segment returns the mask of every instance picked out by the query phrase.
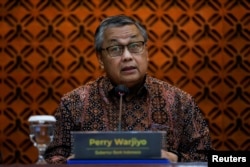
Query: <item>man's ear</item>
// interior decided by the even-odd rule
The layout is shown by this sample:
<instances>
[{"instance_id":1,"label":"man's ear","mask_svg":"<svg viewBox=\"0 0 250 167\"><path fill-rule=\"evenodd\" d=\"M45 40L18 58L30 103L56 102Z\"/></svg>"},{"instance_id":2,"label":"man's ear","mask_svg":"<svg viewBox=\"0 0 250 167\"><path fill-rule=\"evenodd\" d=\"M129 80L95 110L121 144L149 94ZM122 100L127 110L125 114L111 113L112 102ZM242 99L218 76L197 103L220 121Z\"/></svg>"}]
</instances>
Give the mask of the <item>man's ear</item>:
<instances>
[{"instance_id":1,"label":"man's ear","mask_svg":"<svg viewBox=\"0 0 250 167\"><path fill-rule=\"evenodd\" d=\"M148 51L147 44L145 44L146 57L146 58L149 63L149 58Z\"/></svg>"},{"instance_id":2,"label":"man's ear","mask_svg":"<svg viewBox=\"0 0 250 167\"><path fill-rule=\"evenodd\" d=\"M97 54L98 61L101 68L102 69L104 69L104 64L103 63L102 56L99 52L99 54Z\"/></svg>"}]
</instances>

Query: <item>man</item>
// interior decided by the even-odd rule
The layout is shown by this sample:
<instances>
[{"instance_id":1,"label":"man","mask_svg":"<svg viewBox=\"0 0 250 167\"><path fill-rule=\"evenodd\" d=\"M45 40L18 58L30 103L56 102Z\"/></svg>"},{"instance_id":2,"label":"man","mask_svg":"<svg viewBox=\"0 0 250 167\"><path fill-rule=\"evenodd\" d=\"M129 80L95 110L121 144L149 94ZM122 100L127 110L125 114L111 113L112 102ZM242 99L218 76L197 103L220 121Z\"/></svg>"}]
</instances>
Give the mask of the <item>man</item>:
<instances>
[{"instance_id":1,"label":"man","mask_svg":"<svg viewBox=\"0 0 250 167\"><path fill-rule=\"evenodd\" d=\"M126 16L122 15L109 17L102 21L95 34L95 48L99 62L106 74L97 79L82 86L68 93L63 97L55 115L57 120L54 140L47 149L45 153L46 160L50 163L65 163L71 152L71 148L70 131L74 130L87 131L116 131L119 124L119 98L115 93L115 89L117 85L124 85L129 89L129 93L124 97L121 129L125 131L166 130L166 146L162 151L162 157L168 158L171 162L184 161L207 161L206 153L211 147L208 127L201 112L191 96L179 89L155 78L147 75L148 59L147 43L148 37L145 29L141 24Z\"/></svg>"}]
</instances>

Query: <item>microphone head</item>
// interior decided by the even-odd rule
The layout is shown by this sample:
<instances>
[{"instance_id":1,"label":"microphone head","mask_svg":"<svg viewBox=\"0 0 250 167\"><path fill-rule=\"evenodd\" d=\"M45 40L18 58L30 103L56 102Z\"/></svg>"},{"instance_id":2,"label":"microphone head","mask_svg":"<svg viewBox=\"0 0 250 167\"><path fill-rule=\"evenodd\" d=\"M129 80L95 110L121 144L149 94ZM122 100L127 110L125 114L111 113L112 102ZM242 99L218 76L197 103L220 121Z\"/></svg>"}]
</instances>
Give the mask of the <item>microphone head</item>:
<instances>
[{"instance_id":1,"label":"microphone head","mask_svg":"<svg viewBox=\"0 0 250 167\"><path fill-rule=\"evenodd\" d=\"M129 89L124 85L119 85L115 87L115 95L120 96L124 95L122 96L124 96L128 94L129 93Z\"/></svg>"}]
</instances>

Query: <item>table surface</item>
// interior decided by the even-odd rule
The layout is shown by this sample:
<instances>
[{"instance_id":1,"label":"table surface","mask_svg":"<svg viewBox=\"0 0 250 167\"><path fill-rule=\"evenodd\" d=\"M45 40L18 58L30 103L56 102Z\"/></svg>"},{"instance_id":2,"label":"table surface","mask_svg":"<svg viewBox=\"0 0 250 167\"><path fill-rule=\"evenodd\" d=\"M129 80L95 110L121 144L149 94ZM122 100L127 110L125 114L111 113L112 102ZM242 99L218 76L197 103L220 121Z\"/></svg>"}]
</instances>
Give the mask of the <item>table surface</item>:
<instances>
[{"instance_id":1,"label":"table surface","mask_svg":"<svg viewBox=\"0 0 250 167\"><path fill-rule=\"evenodd\" d=\"M80 165L82 164L74 165L65 165L67 164L59 165L50 165L52 164L45 165L47 164L41 166L43 167L54 167L52 166L59 167L57 166L64 167L69 167L67 166L74 167L82 167L80 166L89 167L93 167L97 166L106 167L122 167L126 166L133 167L206 167L208 166L207 162L188 162L186 163L180 163L162 164L88 164ZM21 164L8 164L10 165L1 164L0 167L28 167L37 166L42 167L40 166L42 165L30 164L25 164L27 165Z\"/></svg>"}]
</instances>

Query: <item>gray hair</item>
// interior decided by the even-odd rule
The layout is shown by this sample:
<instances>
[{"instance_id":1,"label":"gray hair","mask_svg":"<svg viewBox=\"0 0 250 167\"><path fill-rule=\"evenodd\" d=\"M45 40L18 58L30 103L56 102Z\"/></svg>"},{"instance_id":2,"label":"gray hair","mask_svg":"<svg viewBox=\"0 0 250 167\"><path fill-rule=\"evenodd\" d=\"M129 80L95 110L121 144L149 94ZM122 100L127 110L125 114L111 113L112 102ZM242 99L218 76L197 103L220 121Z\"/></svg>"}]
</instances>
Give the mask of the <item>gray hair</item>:
<instances>
[{"instance_id":1,"label":"gray hair","mask_svg":"<svg viewBox=\"0 0 250 167\"><path fill-rule=\"evenodd\" d=\"M99 26L96 30L95 35L95 40L94 44L95 50L98 54L100 54L102 50L102 46L104 39L104 31L108 28L113 27L117 27L127 25L135 25L139 30L144 39L145 44L146 43L148 39L148 37L146 29L142 24L137 21L136 21L130 17L123 15L118 15L116 16L112 16L105 19L101 22Z\"/></svg>"}]
</instances>

